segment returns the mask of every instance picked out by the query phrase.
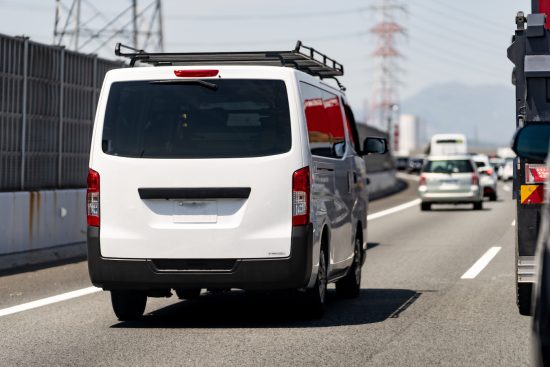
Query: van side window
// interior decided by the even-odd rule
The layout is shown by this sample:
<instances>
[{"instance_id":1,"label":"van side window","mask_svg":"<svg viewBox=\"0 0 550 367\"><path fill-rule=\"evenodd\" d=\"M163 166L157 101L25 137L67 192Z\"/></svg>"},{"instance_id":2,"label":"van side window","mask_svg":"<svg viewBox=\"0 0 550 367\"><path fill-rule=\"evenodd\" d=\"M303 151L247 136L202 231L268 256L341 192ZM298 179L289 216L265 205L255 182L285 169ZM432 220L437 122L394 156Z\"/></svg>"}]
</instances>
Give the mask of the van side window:
<instances>
[{"instance_id":1,"label":"van side window","mask_svg":"<svg viewBox=\"0 0 550 367\"><path fill-rule=\"evenodd\" d=\"M345 151L345 142L344 123L340 100L338 96L324 90L303 82L300 85L305 110L310 148L312 154L320 156L335 158L339 158L343 156Z\"/></svg>"}]
</instances>

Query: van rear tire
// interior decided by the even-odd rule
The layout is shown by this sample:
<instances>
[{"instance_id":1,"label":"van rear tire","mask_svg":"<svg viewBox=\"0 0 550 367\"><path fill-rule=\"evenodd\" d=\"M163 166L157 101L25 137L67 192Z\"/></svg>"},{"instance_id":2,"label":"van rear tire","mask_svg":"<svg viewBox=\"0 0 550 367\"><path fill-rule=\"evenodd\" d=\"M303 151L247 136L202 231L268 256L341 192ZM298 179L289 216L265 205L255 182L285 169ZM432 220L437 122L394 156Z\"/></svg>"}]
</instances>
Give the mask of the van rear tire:
<instances>
[{"instance_id":1,"label":"van rear tire","mask_svg":"<svg viewBox=\"0 0 550 367\"><path fill-rule=\"evenodd\" d=\"M480 202L474 202L473 207L474 210L482 210L483 208L483 201L478 201Z\"/></svg>"},{"instance_id":2,"label":"van rear tire","mask_svg":"<svg viewBox=\"0 0 550 367\"><path fill-rule=\"evenodd\" d=\"M120 321L130 321L139 319L143 314L145 310L147 299L147 295L145 291L123 290L111 290L111 300L114 313Z\"/></svg>"},{"instance_id":3,"label":"van rear tire","mask_svg":"<svg viewBox=\"0 0 550 367\"><path fill-rule=\"evenodd\" d=\"M361 285L362 255L361 249L362 245L360 237L356 237L355 241L354 256L352 265L348 271L347 275L336 282L336 290L339 297L346 298L355 298L359 296Z\"/></svg>"},{"instance_id":4,"label":"van rear tire","mask_svg":"<svg viewBox=\"0 0 550 367\"><path fill-rule=\"evenodd\" d=\"M314 286L311 288L306 290L304 295L304 310L303 310L308 318L318 319L322 317L325 311L326 305L327 284L328 282L325 250L323 247L320 252L319 267L316 280Z\"/></svg>"},{"instance_id":5,"label":"van rear tire","mask_svg":"<svg viewBox=\"0 0 550 367\"><path fill-rule=\"evenodd\" d=\"M183 299L188 300L196 299L200 296L201 290L200 288L194 288L188 289L179 288L175 289L175 291L179 299Z\"/></svg>"}]
</instances>

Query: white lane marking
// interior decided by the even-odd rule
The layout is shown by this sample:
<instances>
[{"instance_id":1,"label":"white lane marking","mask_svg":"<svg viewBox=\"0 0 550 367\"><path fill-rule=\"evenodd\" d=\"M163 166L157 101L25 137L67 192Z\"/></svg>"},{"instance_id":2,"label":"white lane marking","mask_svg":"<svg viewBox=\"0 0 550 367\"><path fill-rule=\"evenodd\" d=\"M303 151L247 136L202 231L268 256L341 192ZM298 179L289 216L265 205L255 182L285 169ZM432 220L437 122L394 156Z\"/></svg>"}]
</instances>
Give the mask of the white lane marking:
<instances>
[{"instance_id":1,"label":"white lane marking","mask_svg":"<svg viewBox=\"0 0 550 367\"><path fill-rule=\"evenodd\" d=\"M476 278L479 273L484 269L497 254L501 249L503 247L491 247L483 256L476 261L468 271L462 275L461 279L472 279Z\"/></svg>"},{"instance_id":2,"label":"white lane marking","mask_svg":"<svg viewBox=\"0 0 550 367\"><path fill-rule=\"evenodd\" d=\"M397 172L396 175L396 177L407 180L417 181L418 183L419 179L419 176L417 175L409 174L401 172Z\"/></svg>"},{"instance_id":3,"label":"white lane marking","mask_svg":"<svg viewBox=\"0 0 550 367\"><path fill-rule=\"evenodd\" d=\"M511 226L515 226L516 224L516 220L513 220L511 224Z\"/></svg>"},{"instance_id":4,"label":"white lane marking","mask_svg":"<svg viewBox=\"0 0 550 367\"><path fill-rule=\"evenodd\" d=\"M89 287L49 297L34 301L11 307L3 309L0 309L0 317L9 315L25 311L44 306L63 301L102 291L102 288L93 287Z\"/></svg>"},{"instance_id":5,"label":"white lane marking","mask_svg":"<svg viewBox=\"0 0 550 367\"><path fill-rule=\"evenodd\" d=\"M508 192L512 191L511 190L510 186L506 185L504 185L503 188L504 191Z\"/></svg>"},{"instance_id":6,"label":"white lane marking","mask_svg":"<svg viewBox=\"0 0 550 367\"><path fill-rule=\"evenodd\" d=\"M377 219L406 209L419 205L422 201L420 199L416 199L409 202L384 210L371 214L367 216L367 221L369 221Z\"/></svg>"}]
</instances>

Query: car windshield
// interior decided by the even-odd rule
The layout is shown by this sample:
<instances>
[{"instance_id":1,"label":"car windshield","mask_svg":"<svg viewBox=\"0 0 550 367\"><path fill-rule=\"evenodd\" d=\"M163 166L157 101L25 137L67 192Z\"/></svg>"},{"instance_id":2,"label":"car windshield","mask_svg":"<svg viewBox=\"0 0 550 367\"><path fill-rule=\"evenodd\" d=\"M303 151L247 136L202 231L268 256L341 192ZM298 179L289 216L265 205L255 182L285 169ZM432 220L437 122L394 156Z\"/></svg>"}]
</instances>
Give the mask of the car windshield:
<instances>
[{"instance_id":1,"label":"car windshield","mask_svg":"<svg viewBox=\"0 0 550 367\"><path fill-rule=\"evenodd\" d=\"M427 162L424 168L424 172L431 173L445 173L449 174L454 173L466 173L473 172L474 170L470 161L465 159L460 160L431 160Z\"/></svg>"},{"instance_id":2,"label":"car windshield","mask_svg":"<svg viewBox=\"0 0 550 367\"><path fill-rule=\"evenodd\" d=\"M285 83L280 80L221 80L215 79L207 82L183 83L156 81L138 81L113 83L110 90L103 131L102 148L106 154L130 157L157 158L208 158L253 157L281 154L290 150L291 142L289 106Z\"/></svg>"}]
</instances>

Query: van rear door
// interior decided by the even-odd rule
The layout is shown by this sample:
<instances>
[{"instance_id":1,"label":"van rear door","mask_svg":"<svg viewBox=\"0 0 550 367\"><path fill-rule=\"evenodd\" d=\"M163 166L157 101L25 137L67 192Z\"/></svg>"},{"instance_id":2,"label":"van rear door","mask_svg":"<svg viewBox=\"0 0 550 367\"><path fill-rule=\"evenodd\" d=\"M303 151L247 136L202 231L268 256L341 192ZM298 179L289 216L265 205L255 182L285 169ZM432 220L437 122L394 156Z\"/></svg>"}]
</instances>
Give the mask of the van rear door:
<instances>
[{"instance_id":1,"label":"van rear door","mask_svg":"<svg viewBox=\"0 0 550 367\"><path fill-rule=\"evenodd\" d=\"M101 252L104 257L127 258L254 258L285 257L290 255L292 173L301 166L301 153L292 147L289 101L285 81L279 80L228 79L207 79L203 80L156 80L116 82L111 85L101 135L101 152L94 153L93 168L100 174L100 234Z\"/></svg>"}]
</instances>

